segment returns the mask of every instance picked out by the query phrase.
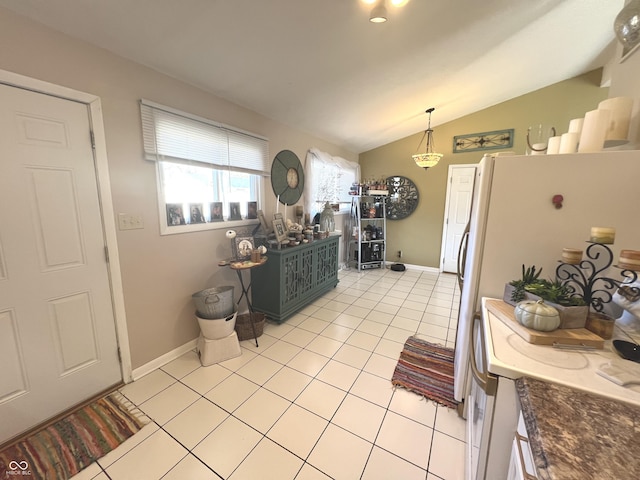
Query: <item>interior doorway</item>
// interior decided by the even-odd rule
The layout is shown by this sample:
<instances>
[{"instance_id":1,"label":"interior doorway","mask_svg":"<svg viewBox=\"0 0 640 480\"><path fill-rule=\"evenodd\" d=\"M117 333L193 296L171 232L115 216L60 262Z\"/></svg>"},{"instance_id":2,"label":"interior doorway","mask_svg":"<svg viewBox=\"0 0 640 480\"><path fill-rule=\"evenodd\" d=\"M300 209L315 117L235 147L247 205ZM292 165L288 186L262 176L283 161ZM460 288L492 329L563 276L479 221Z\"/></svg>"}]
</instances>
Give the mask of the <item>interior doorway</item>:
<instances>
[{"instance_id":1,"label":"interior doorway","mask_svg":"<svg viewBox=\"0 0 640 480\"><path fill-rule=\"evenodd\" d=\"M56 95L45 90L61 91L68 95L71 91L5 72L0 72L0 195L0 274L0 359L3 368L0 384L0 443L9 439L112 386L130 378L130 363L124 316L118 259L110 195L107 209L104 196L108 183L97 163L106 163L103 146L97 147L95 129L99 127L100 142L104 140L99 109L95 97L77 92L77 96L92 100L86 103ZM121 366L119 348L126 351Z\"/></svg>"},{"instance_id":2,"label":"interior doorway","mask_svg":"<svg viewBox=\"0 0 640 480\"><path fill-rule=\"evenodd\" d=\"M448 184L446 197L441 254L441 268L443 272L457 273L459 249L466 226L469 220L472 202L476 165L461 164L459 165L450 165L448 172Z\"/></svg>"}]
</instances>

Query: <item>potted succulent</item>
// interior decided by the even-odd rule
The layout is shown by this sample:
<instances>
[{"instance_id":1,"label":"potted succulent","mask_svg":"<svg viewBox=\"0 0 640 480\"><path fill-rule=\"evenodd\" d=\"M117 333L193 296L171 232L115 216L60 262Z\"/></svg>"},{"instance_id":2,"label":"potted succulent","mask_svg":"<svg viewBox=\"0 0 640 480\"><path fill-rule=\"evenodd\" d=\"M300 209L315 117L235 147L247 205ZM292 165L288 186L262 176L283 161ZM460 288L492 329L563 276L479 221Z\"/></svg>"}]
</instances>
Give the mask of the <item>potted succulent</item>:
<instances>
[{"instance_id":1,"label":"potted succulent","mask_svg":"<svg viewBox=\"0 0 640 480\"><path fill-rule=\"evenodd\" d=\"M544 300L546 304L557 309L560 315L560 328L581 328L585 326L589 309L583 299L557 280L553 281L539 278L543 269L536 270L536 266L526 267L522 264L522 277L506 284L503 299L507 303L514 306L524 300Z\"/></svg>"}]
</instances>

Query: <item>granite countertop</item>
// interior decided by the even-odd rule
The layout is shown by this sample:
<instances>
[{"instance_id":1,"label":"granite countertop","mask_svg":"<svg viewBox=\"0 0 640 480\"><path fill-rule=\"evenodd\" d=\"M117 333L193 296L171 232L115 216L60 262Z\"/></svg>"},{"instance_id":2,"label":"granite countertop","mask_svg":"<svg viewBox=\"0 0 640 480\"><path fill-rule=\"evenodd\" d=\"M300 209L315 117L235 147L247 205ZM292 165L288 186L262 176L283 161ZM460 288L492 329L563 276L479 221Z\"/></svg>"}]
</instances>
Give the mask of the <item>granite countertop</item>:
<instances>
[{"instance_id":1,"label":"granite countertop","mask_svg":"<svg viewBox=\"0 0 640 480\"><path fill-rule=\"evenodd\" d=\"M560 385L525 377L515 381L539 480L623 480L640 478L640 407L608 399Z\"/></svg>"}]
</instances>

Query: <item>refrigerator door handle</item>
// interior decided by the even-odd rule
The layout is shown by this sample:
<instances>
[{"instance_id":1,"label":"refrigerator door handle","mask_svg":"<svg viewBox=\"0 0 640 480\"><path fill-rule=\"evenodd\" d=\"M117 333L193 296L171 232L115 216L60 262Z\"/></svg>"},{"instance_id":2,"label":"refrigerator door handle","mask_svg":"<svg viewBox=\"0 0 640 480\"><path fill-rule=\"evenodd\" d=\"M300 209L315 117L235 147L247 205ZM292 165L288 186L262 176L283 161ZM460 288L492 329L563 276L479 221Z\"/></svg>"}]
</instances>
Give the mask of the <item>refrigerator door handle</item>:
<instances>
[{"instance_id":1,"label":"refrigerator door handle","mask_svg":"<svg viewBox=\"0 0 640 480\"><path fill-rule=\"evenodd\" d=\"M486 365L483 365L483 372L479 371L476 361L475 340L475 336L472 333L470 345L470 363L472 374L475 380L486 394L489 396L496 396L498 379L487 371ZM476 312L473 318L474 326L477 321L478 323L481 342L482 356L483 361L486 360L486 349L484 341L484 328L480 311Z\"/></svg>"},{"instance_id":2,"label":"refrigerator door handle","mask_svg":"<svg viewBox=\"0 0 640 480\"><path fill-rule=\"evenodd\" d=\"M456 275L460 290L461 292L463 287L464 281L464 270L466 262L467 248L467 241L470 231L470 222L468 222L460 242L457 259L457 270Z\"/></svg>"}]
</instances>

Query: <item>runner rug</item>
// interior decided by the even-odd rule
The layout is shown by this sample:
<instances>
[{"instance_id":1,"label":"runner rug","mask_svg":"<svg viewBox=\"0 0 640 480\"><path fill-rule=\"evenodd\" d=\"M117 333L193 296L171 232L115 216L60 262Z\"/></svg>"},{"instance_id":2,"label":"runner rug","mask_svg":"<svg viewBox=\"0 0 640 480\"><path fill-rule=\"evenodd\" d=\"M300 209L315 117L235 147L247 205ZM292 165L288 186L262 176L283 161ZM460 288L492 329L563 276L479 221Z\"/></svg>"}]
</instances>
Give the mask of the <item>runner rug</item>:
<instances>
[{"instance_id":1,"label":"runner rug","mask_svg":"<svg viewBox=\"0 0 640 480\"><path fill-rule=\"evenodd\" d=\"M22 440L8 447L0 452L0 478L27 479L66 480L115 448L139 430L148 422L146 417L123 397L116 393L102 398L72 413L60 420Z\"/></svg>"},{"instance_id":2,"label":"runner rug","mask_svg":"<svg viewBox=\"0 0 640 480\"><path fill-rule=\"evenodd\" d=\"M398 386L408 389L447 407L454 408L458 405L453 395L454 373L454 350L440 345L434 344L413 336L408 338L401 353L391 381L394 386Z\"/></svg>"}]
</instances>

